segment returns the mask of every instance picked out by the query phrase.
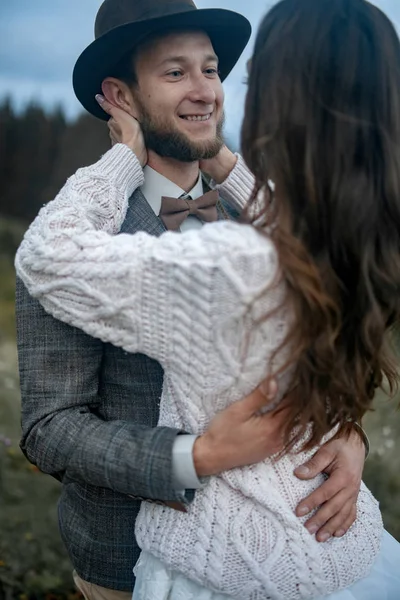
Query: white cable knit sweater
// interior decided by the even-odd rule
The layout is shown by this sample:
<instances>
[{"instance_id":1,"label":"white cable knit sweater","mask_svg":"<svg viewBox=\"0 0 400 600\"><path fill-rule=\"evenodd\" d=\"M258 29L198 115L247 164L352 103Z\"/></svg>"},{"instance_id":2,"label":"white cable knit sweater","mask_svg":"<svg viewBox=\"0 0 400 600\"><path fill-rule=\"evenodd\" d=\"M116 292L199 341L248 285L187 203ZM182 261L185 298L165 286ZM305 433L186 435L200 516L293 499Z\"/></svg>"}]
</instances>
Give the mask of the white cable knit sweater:
<instances>
[{"instance_id":1,"label":"white cable knit sweater","mask_svg":"<svg viewBox=\"0 0 400 600\"><path fill-rule=\"evenodd\" d=\"M165 373L159 424L201 434L217 411L248 394L265 377L272 353L284 337L289 317L281 309L259 327L253 327L256 320L281 304L283 289L279 285L260 295L273 281L278 269L276 250L270 240L250 226L228 222L219 222L185 234L167 233L157 239L141 232L133 236L118 233L125 216L129 197L143 179L139 163L128 148L118 144L93 166L81 169L70 179L55 200L44 207L28 231L16 257L17 272L29 290L53 316L128 351L144 353L162 363ZM238 469L211 478L205 488L198 491L187 514L144 502L137 522L136 533L139 545L162 560L166 565L209 588L223 592L239 600L306 600L338 590L367 575L379 550L383 528L378 504L363 484L358 499L358 519L346 535L320 545L294 514L296 504L322 483L322 475L311 482L298 480L293 474L294 468L308 459L312 452L286 456L276 463L268 460L248 468ZM284 392L285 378L281 379L279 391Z\"/></svg>"}]
</instances>

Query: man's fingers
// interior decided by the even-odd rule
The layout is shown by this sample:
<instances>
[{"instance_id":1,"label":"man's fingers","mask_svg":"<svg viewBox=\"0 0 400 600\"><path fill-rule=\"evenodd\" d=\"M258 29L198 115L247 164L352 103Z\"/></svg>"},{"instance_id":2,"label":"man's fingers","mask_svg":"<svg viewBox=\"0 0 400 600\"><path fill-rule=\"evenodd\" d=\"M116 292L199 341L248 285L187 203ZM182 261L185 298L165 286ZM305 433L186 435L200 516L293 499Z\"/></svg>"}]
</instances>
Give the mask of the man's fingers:
<instances>
[{"instance_id":1,"label":"man's fingers","mask_svg":"<svg viewBox=\"0 0 400 600\"><path fill-rule=\"evenodd\" d=\"M341 537L346 533L353 523L356 517L356 506L352 498L343 504L343 497L339 494L337 499L335 499L335 508L333 508L333 500L329 503L332 508L324 512L325 507L322 507L318 512L306 525L309 532L315 534L318 542L325 542L332 537ZM341 506L340 510L336 512L329 518L328 516L332 510L334 511L339 504Z\"/></svg>"},{"instance_id":2,"label":"man's fingers","mask_svg":"<svg viewBox=\"0 0 400 600\"><path fill-rule=\"evenodd\" d=\"M305 516L305 515L328 502L338 494L344 490L346 491L347 496L346 501L352 494L352 489L347 488L343 482L340 473L336 471L319 487L299 504L296 510L297 516Z\"/></svg>"},{"instance_id":3,"label":"man's fingers","mask_svg":"<svg viewBox=\"0 0 400 600\"><path fill-rule=\"evenodd\" d=\"M322 537L328 533L331 538L336 530L340 530L344 525L344 523L348 520L354 499L348 497L345 490L343 490L320 507L317 511L304 525L311 534L317 534L317 539L320 541L327 541Z\"/></svg>"},{"instance_id":4,"label":"man's fingers","mask_svg":"<svg viewBox=\"0 0 400 600\"><path fill-rule=\"evenodd\" d=\"M247 397L241 401L242 407L248 410L250 414L256 413L266 406L273 400L276 395L278 387L275 379L271 379L273 380L268 380L264 383Z\"/></svg>"},{"instance_id":5,"label":"man's fingers","mask_svg":"<svg viewBox=\"0 0 400 600\"><path fill-rule=\"evenodd\" d=\"M266 401L265 397L259 390L255 390L255 391L245 398L238 403L241 407L241 409L247 412L251 415L255 414L262 409L266 405Z\"/></svg>"},{"instance_id":6,"label":"man's fingers","mask_svg":"<svg viewBox=\"0 0 400 600\"><path fill-rule=\"evenodd\" d=\"M268 402L273 400L274 399L276 395L278 390L278 386L277 382L275 378L270 378L265 381L261 383L258 389L264 396L267 401Z\"/></svg>"},{"instance_id":7,"label":"man's fingers","mask_svg":"<svg viewBox=\"0 0 400 600\"><path fill-rule=\"evenodd\" d=\"M327 470L331 463L334 457L330 451L323 446L313 457L312 459L295 469L294 474L300 479L311 479Z\"/></svg>"},{"instance_id":8,"label":"man's fingers","mask_svg":"<svg viewBox=\"0 0 400 600\"><path fill-rule=\"evenodd\" d=\"M352 503L351 509L347 519L343 521L342 525L337 525L335 521L333 526L334 530L334 537L342 537L350 528L356 520L357 516L357 505L354 501Z\"/></svg>"}]
</instances>

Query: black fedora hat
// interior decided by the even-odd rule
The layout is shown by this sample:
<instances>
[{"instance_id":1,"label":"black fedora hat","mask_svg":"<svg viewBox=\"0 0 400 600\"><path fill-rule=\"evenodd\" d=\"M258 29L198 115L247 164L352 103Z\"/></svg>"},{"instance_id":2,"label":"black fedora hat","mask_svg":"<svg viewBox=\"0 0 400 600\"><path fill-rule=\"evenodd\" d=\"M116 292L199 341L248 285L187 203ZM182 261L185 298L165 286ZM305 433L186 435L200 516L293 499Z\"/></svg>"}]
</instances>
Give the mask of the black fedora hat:
<instances>
[{"instance_id":1,"label":"black fedora hat","mask_svg":"<svg viewBox=\"0 0 400 600\"><path fill-rule=\"evenodd\" d=\"M192 0L105 0L98 11L95 27L95 41L84 50L75 66L73 76L73 85L76 96L83 106L93 115L106 121L109 117L96 103L95 95L101 92L101 84L106 77L113 75L113 69L125 55L151 34L177 30L194 29L202 30L208 34L218 57L221 79L224 80L232 70L247 44L251 34L251 26L248 20L238 13L222 9L198 9Z\"/></svg>"}]
</instances>

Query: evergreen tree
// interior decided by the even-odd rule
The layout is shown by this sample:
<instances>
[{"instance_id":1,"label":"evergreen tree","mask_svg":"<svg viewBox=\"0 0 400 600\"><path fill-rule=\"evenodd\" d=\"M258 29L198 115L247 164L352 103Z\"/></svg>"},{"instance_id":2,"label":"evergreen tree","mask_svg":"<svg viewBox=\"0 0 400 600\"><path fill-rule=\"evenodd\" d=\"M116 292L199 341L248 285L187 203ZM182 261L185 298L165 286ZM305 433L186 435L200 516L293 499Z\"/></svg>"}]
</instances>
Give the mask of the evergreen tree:
<instances>
[{"instance_id":1,"label":"evergreen tree","mask_svg":"<svg viewBox=\"0 0 400 600\"><path fill-rule=\"evenodd\" d=\"M21 114L17 114L8 97L0 105L0 190L0 218L12 217L28 224L36 215L41 206L53 198L65 182L78 168L95 162L110 146L107 128L105 124L89 115L83 115L73 122L68 122L60 106L50 114L34 102L30 103Z\"/></svg>"}]
</instances>

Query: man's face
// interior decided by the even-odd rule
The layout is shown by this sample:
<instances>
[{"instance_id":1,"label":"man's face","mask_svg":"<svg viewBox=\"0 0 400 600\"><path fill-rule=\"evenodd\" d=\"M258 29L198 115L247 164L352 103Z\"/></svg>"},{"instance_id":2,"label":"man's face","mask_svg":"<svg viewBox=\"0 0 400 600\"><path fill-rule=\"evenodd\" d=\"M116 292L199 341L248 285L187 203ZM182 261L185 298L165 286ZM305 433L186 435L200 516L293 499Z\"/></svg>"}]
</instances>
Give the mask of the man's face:
<instances>
[{"instance_id":1,"label":"man's face","mask_svg":"<svg viewBox=\"0 0 400 600\"><path fill-rule=\"evenodd\" d=\"M209 38L206 34L198 32L172 34L161 38L142 48L136 56L135 69L138 85L133 91L147 148L160 156L169 157L185 162L191 162L216 156L223 144L222 131L224 116L223 111L224 93L218 73L218 61Z\"/></svg>"}]
</instances>

